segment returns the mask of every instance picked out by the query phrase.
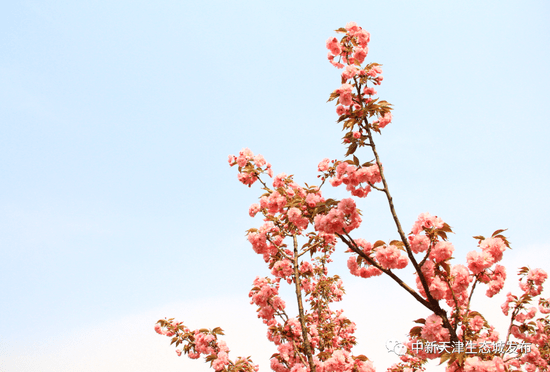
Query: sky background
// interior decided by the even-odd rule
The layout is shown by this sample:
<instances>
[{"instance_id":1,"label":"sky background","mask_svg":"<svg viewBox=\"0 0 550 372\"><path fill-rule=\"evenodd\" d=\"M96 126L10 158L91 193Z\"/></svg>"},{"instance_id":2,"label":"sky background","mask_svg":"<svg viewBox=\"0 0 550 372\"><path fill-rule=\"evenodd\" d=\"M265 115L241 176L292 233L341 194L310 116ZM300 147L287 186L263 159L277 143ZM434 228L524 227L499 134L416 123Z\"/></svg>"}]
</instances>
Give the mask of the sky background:
<instances>
[{"instance_id":1,"label":"sky background","mask_svg":"<svg viewBox=\"0 0 550 372\"><path fill-rule=\"evenodd\" d=\"M222 326L233 357L251 355L265 372L275 348L265 338L266 331L247 295L254 277L268 275L262 259L253 252L243 233L261 222L248 216L248 208L262 192L256 185L249 189L237 181L236 170L227 166L227 156L247 146L271 162L275 173L294 174L298 183L316 184L316 167L323 158L342 159L345 152L333 103L326 103L330 93L340 85L339 71L327 63L325 41L350 20L372 33L367 61L383 64L384 83L377 89L380 97L394 104L394 120L376 140L398 213L407 232L420 212L438 215L453 227L457 262L465 262L466 253L477 246L472 235L487 235L504 227L514 250L506 252L510 288L516 289L516 268L525 265L550 270L548 232L550 168L548 87L550 83L550 4L545 1L340 1L28 1L7 1L0 13L0 372L55 371L208 371L205 363L177 357L168 339L152 331L158 318L175 317L193 328ZM348 294L342 306L358 327L356 353L366 354L380 371L398 359L383 346L388 339L402 337L413 325L412 320L430 315L389 280L352 278L346 271L344 248L340 246L331 272L343 277ZM373 193L359 203L365 222L354 235L372 241L397 237L383 197ZM507 325L499 313L503 297L486 300L481 287L473 307L490 315L503 331ZM341 189L326 188L323 195L338 198L347 196ZM371 160L367 152L359 155L360 160Z\"/></svg>"}]
</instances>

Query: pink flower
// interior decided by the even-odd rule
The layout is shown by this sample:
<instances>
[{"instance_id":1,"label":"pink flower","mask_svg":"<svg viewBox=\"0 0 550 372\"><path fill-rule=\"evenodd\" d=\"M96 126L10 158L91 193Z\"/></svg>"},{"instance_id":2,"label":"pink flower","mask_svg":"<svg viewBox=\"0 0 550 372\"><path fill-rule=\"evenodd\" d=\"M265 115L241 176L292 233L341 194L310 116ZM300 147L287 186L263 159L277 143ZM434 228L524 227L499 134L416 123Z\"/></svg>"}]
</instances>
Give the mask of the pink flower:
<instances>
[{"instance_id":1,"label":"pink flower","mask_svg":"<svg viewBox=\"0 0 550 372\"><path fill-rule=\"evenodd\" d=\"M438 316L432 313L426 320L425 324L422 329L421 334L422 337L431 342L438 341L436 342L447 341L451 338L448 330L442 326L442 319Z\"/></svg>"},{"instance_id":2,"label":"pink flower","mask_svg":"<svg viewBox=\"0 0 550 372\"><path fill-rule=\"evenodd\" d=\"M358 372L375 372L375 369L372 361L368 360L364 362L360 360L356 359L355 362L357 366Z\"/></svg>"},{"instance_id":3,"label":"pink flower","mask_svg":"<svg viewBox=\"0 0 550 372\"><path fill-rule=\"evenodd\" d=\"M155 324L154 328L157 333L162 335L166 334L165 333L161 328L159 324Z\"/></svg>"},{"instance_id":4,"label":"pink flower","mask_svg":"<svg viewBox=\"0 0 550 372\"><path fill-rule=\"evenodd\" d=\"M430 253L430 258L434 259L437 262L441 262L451 258L452 254L454 250L452 243L444 241L441 241L436 244L433 248Z\"/></svg>"},{"instance_id":5,"label":"pink flower","mask_svg":"<svg viewBox=\"0 0 550 372\"><path fill-rule=\"evenodd\" d=\"M338 178L333 178L329 180L330 184L334 187L336 187L342 184L342 179Z\"/></svg>"},{"instance_id":6,"label":"pink flower","mask_svg":"<svg viewBox=\"0 0 550 372\"><path fill-rule=\"evenodd\" d=\"M336 37L332 37L327 40L326 45L327 49L329 49L333 56L334 55L338 55L340 54L342 50L339 43L337 38Z\"/></svg>"},{"instance_id":7,"label":"pink flower","mask_svg":"<svg viewBox=\"0 0 550 372\"><path fill-rule=\"evenodd\" d=\"M484 321L482 317L478 315L477 314L474 318L470 319L469 324L470 328L475 332L479 332L482 328L484 324Z\"/></svg>"},{"instance_id":8,"label":"pink flower","mask_svg":"<svg viewBox=\"0 0 550 372\"><path fill-rule=\"evenodd\" d=\"M366 47L357 47L353 56L357 63L362 64L367 55L368 51L368 47L364 46Z\"/></svg>"},{"instance_id":9,"label":"pink flower","mask_svg":"<svg viewBox=\"0 0 550 372\"><path fill-rule=\"evenodd\" d=\"M284 173L282 173L278 175L274 178L273 185L274 188L278 188L284 186L284 179L288 176Z\"/></svg>"},{"instance_id":10,"label":"pink flower","mask_svg":"<svg viewBox=\"0 0 550 372\"><path fill-rule=\"evenodd\" d=\"M343 68L345 66L341 63L337 62L334 61L334 55L331 54L331 52L329 52L327 57L328 57L329 62L334 66L339 69Z\"/></svg>"},{"instance_id":11,"label":"pink flower","mask_svg":"<svg viewBox=\"0 0 550 372\"><path fill-rule=\"evenodd\" d=\"M359 276L360 270L360 268L357 262L356 257L352 256L350 256L347 261L347 266L350 271L351 274L357 276Z\"/></svg>"},{"instance_id":12,"label":"pink flower","mask_svg":"<svg viewBox=\"0 0 550 372\"><path fill-rule=\"evenodd\" d=\"M220 371L224 369L225 366L229 364L229 362L228 357L226 352L220 351L217 355L217 359L214 360L212 364L212 368L216 371Z\"/></svg>"},{"instance_id":13,"label":"pink flower","mask_svg":"<svg viewBox=\"0 0 550 372\"><path fill-rule=\"evenodd\" d=\"M361 268L360 272L360 276L363 278L368 278L374 276L380 276L383 272L379 269L373 266L371 266L367 268Z\"/></svg>"},{"instance_id":14,"label":"pink flower","mask_svg":"<svg viewBox=\"0 0 550 372\"><path fill-rule=\"evenodd\" d=\"M448 290L448 286L446 282L442 280L439 276L435 276L437 277L434 277L429 287L429 290L431 294L436 300L440 300L444 298Z\"/></svg>"},{"instance_id":15,"label":"pink flower","mask_svg":"<svg viewBox=\"0 0 550 372\"><path fill-rule=\"evenodd\" d=\"M471 357L466 359L464 363L464 371L467 372L482 372L486 371L483 364L484 364L477 356L475 357Z\"/></svg>"},{"instance_id":16,"label":"pink flower","mask_svg":"<svg viewBox=\"0 0 550 372\"><path fill-rule=\"evenodd\" d=\"M237 164L239 167L243 167L246 166L247 162L247 161L246 157L242 157L240 156L237 160Z\"/></svg>"},{"instance_id":17,"label":"pink flower","mask_svg":"<svg viewBox=\"0 0 550 372\"><path fill-rule=\"evenodd\" d=\"M494 259L494 262L499 262L502 258L503 253L506 248L504 241L500 238L489 238L480 242L479 246L483 251L488 253L492 255Z\"/></svg>"},{"instance_id":18,"label":"pink flower","mask_svg":"<svg viewBox=\"0 0 550 372\"><path fill-rule=\"evenodd\" d=\"M238 176L238 180L245 185L248 185L249 187L257 181L257 177L253 174L245 173L240 173L236 176Z\"/></svg>"},{"instance_id":19,"label":"pink flower","mask_svg":"<svg viewBox=\"0 0 550 372\"><path fill-rule=\"evenodd\" d=\"M451 272L451 276L454 278L452 286L453 291L458 293L467 290L469 285L472 280L470 276L467 268L463 265L459 265L452 266Z\"/></svg>"},{"instance_id":20,"label":"pink flower","mask_svg":"<svg viewBox=\"0 0 550 372\"><path fill-rule=\"evenodd\" d=\"M306 228L309 222L308 218L302 217L302 213L298 208L294 207L293 207L289 209L287 214L288 216L289 221L295 224L297 228L302 229L302 230Z\"/></svg>"},{"instance_id":21,"label":"pink flower","mask_svg":"<svg viewBox=\"0 0 550 372\"><path fill-rule=\"evenodd\" d=\"M444 223L441 219L436 216L432 216L428 213L421 213L418 217L415 223L412 228L412 233L417 234L424 229L430 229L435 228L439 229L443 227Z\"/></svg>"},{"instance_id":22,"label":"pink flower","mask_svg":"<svg viewBox=\"0 0 550 372\"><path fill-rule=\"evenodd\" d=\"M379 116L378 124L380 128L383 128L392 121L392 117L393 119L391 112L389 112L380 117Z\"/></svg>"},{"instance_id":23,"label":"pink flower","mask_svg":"<svg viewBox=\"0 0 550 372\"><path fill-rule=\"evenodd\" d=\"M181 356L182 352L180 349L177 349L175 350L178 356Z\"/></svg>"},{"instance_id":24,"label":"pink flower","mask_svg":"<svg viewBox=\"0 0 550 372\"><path fill-rule=\"evenodd\" d=\"M298 219L302 215L301 211L297 208L295 207L293 207L289 209L287 214L290 221L293 221Z\"/></svg>"},{"instance_id":25,"label":"pink flower","mask_svg":"<svg viewBox=\"0 0 550 372\"><path fill-rule=\"evenodd\" d=\"M330 160L328 158L324 158L318 165L318 171L321 172L327 171L329 167Z\"/></svg>"},{"instance_id":26,"label":"pink flower","mask_svg":"<svg viewBox=\"0 0 550 372\"><path fill-rule=\"evenodd\" d=\"M323 202L324 200L320 194L312 193L307 194L307 195L305 200L308 206L312 208L316 206L318 202Z\"/></svg>"},{"instance_id":27,"label":"pink flower","mask_svg":"<svg viewBox=\"0 0 550 372\"><path fill-rule=\"evenodd\" d=\"M376 258L381 265L385 268L390 269L399 269L403 268L407 266L408 262L407 258L401 254L400 250L396 246L390 245L389 246L379 247L376 251Z\"/></svg>"},{"instance_id":28,"label":"pink flower","mask_svg":"<svg viewBox=\"0 0 550 372\"><path fill-rule=\"evenodd\" d=\"M256 204L252 204L249 209L249 214L252 218L253 217L258 213L260 209L260 205Z\"/></svg>"},{"instance_id":29,"label":"pink flower","mask_svg":"<svg viewBox=\"0 0 550 372\"><path fill-rule=\"evenodd\" d=\"M352 78L357 75L358 70L357 67L351 65L347 65L342 73L342 79L344 80L348 80Z\"/></svg>"},{"instance_id":30,"label":"pink flower","mask_svg":"<svg viewBox=\"0 0 550 372\"><path fill-rule=\"evenodd\" d=\"M377 94L376 90L374 88L370 87L366 87L363 91L364 94L369 95L373 95Z\"/></svg>"},{"instance_id":31,"label":"pink flower","mask_svg":"<svg viewBox=\"0 0 550 372\"><path fill-rule=\"evenodd\" d=\"M362 29L355 23L357 22L348 22L345 27L348 32L348 33L353 34L360 31Z\"/></svg>"},{"instance_id":32,"label":"pink flower","mask_svg":"<svg viewBox=\"0 0 550 372\"><path fill-rule=\"evenodd\" d=\"M345 198L347 199L342 199L338 205L338 209L342 211L345 214L351 214L356 211L356 206L355 201L351 198Z\"/></svg>"},{"instance_id":33,"label":"pink flower","mask_svg":"<svg viewBox=\"0 0 550 372\"><path fill-rule=\"evenodd\" d=\"M335 350L332 354L331 358L327 359L325 362L325 371L344 372L351 371L353 364L353 360L348 360L349 353L347 351L339 350Z\"/></svg>"},{"instance_id":34,"label":"pink flower","mask_svg":"<svg viewBox=\"0 0 550 372\"><path fill-rule=\"evenodd\" d=\"M340 105L339 104L336 108L336 113L339 115L344 115L342 114L346 113L346 108L344 106Z\"/></svg>"},{"instance_id":35,"label":"pink flower","mask_svg":"<svg viewBox=\"0 0 550 372\"><path fill-rule=\"evenodd\" d=\"M517 299L514 297L510 291L507 295L505 303L501 305L501 308L504 314L504 315L508 316L509 308L509 304Z\"/></svg>"},{"instance_id":36,"label":"pink flower","mask_svg":"<svg viewBox=\"0 0 550 372\"><path fill-rule=\"evenodd\" d=\"M486 293L487 297L492 297L501 291L504 285L506 277L506 268L500 265L496 265L495 269L493 270L493 274L491 280L488 284L489 288Z\"/></svg>"},{"instance_id":37,"label":"pink flower","mask_svg":"<svg viewBox=\"0 0 550 372\"><path fill-rule=\"evenodd\" d=\"M548 277L547 273L543 270L539 268L535 268L537 269L530 270L527 277L530 280L534 281L535 285L542 285L547 278Z\"/></svg>"},{"instance_id":38,"label":"pink flower","mask_svg":"<svg viewBox=\"0 0 550 372\"><path fill-rule=\"evenodd\" d=\"M367 45L370 41L370 33L364 30L360 30L360 31L356 33L356 35L358 39L358 41L362 48L366 49L368 52L368 48L366 48Z\"/></svg>"},{"instance_id":39,"label":"pink flower","mask_svg":"<svg viewBox=\"0 0 550 372\"><path fill-rule=\"evenodd\" d=\"M227 353L229 352L229 348L227 346L226 342L222 340L221 340L219 341L218 342L218 346L221 352L222 351Z\"/></svg>"},{"instance_id":40,"label":"pink flower","mask_svg":"<svg viewBox=\"0 0 550 372\"><path fill-rule=\"evenodd\" d=\"M254 158L255 165L259 167L263 167L266 163L266 162L263 156L259 154Z\"/></svg>"},{"instance_id":41,"label":"pink flower","mask_svg":"<svg viewBox=\"0 0 550 372\"><path fill-rule=\"evenodd\" d=\"M486 252L479 253L476 251L472 251L467 253L467 257L468 267L473 274L476 275L488 268L494 263L494 257Z\"/></svg>"},{"instance_id":42,"label":"pink flower","mask_svg":"<svg viewBox=\"0 0 550 372\"><path fill-rule=\"evenodd\" d=\"M382 70L380 66L374 65L376 66L371 67L371 68L367 73L368 76L375 77L377 75L382 73Z\"/></svg>"},{"instance_id":43,"label":"pink flower","mask_svg":"<svg viewBox=\"0 0 550 372\"><path fill-rule=\"evenodd\" d=\"M413 252L416 253L424 252L429 248L430 242L429 238L426 235L420 234L416 235L409 235L408 239L410 245Z\"/></svg>"},{"instance_id":44,"label":"pink flower","mask_svg":"<svg viewBox=\"0 0 550 372\"><path fill-rule=\"evenodd\" d=\"M285 259L286 260L276 262L271 272L274 276L280 277L282 278L293 274L293 268L291 263L289 260Z\"/></svg>"},{"instance_id":45,"label":"pink flower","mask_svg":"<svg viewBox=\"0 0 550 372\"><path fill-rule=\"evenodd\" d=\"M346 106L350 106L352 103L352 91L353 87L349 84L345 83L347 84L342 84L342 86L338 89L336 91L339 95L339 100L342 105Z\"/></svg>"}]
</instances>

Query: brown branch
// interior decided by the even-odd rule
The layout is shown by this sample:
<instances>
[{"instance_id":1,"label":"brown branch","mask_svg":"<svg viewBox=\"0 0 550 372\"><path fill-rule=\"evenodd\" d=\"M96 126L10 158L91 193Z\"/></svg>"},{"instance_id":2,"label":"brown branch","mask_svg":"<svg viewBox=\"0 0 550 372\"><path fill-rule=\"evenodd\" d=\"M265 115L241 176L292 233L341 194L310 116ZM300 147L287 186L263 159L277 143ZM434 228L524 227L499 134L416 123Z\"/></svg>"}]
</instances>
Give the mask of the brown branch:
<instances>
[{"instance_id":1,"label":"brown branch","mask_svg":"<svg viewBox=\"0 0 550 372\"><path fill-rule=\"evenodd\" d=\"M351 240L347 241L341 234L336 234L349 248L367 261L371 265L375 267L383 272L391 278L409 293L418 301L423 305L429 309L433 311L430 306L430 303L423 298L415 291L411 288L389 269L386 269L381 266L375 261L361 250L346 231L346 235Z\"/></svg>"},{"instance_id":2,"label":"brown branch","mask_svg":"<svg viewBox=\"0 0 550 372\"><path fill-rule=\"evenodd\" d=\"M469 296L468 301L467 309L471 308L470 307L471 300L477 283L478 283L479 279L477 275L476 274L476 278L473 285Z\"/></svg>"},{"instance_id":3,"label":"brown branch","mask_svg":"<svg viewBox=\"0 0 550 372\"><path fill-rule=\"evenodd\" d=\"M373 188L378 191L384 192L384 189L379 188L373 184L369 182L368 183L371 188Z\"/></svg>"},{"instance_id":4,"label":"brown branch","mask_svg":"<svg viewBox=\"0 0 550 372\"><path fill-rule=\"evenodd\" d=\"M365 124L366 133L371 144L371 148L375 157L375 160L379 170L382 182L384 186L383 191L385 194L388 201L389 207L399 235L406 249L407 254L414 267L423 287L430 306L426 306L442 319L444 326L449 330L451 341L458 342L458 337L455 330L451 325L447 317L447 313L441 308L438 301L434 299L430 292L427 281L423 274L419 265L414 256L407 238L404 232L399 219L395 210L395 208L383 170L379 156L377 152L369 124L366 118L362 118ZM356 83L356 89L360 92L359 88Z\"/></svg>"},{"instance_id":5,"label":"brown branch","mask_svg":"<svg viewBox=\"0 0 550 372\"><path fill-rule=\"evenodd\" d=\"M310 343L308 339L305 321L305 317L304 313L301 293L300 278L298 264L298 244L297 240L296 235L293 235L294 249L294 255L293 260L295 283L296 295L298 306L302 335L310 369L311 372L315 372L316 371L313 359L312 351Z\"/></svg>"}]
</instances>

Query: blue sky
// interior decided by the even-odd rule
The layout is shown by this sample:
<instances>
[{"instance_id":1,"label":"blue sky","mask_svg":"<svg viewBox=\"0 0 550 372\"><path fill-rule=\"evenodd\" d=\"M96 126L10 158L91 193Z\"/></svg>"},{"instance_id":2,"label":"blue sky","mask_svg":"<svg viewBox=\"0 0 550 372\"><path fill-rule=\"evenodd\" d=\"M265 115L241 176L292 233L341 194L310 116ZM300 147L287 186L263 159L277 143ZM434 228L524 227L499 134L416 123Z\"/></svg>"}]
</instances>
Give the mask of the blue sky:
<instances>
[{"instance_id":1,"label":"blue sky","mask_svg":"<svg viewBox=\"0 0 550 372\"><path fill-rule=\"evenodd\" d=\"M277 173L294 174L298 182L316 183L316 164L325 157L342 159L341 133L329 94L340 85L339 72L326 61L325 40L351 20L372 33L367 60L383 64L384 82L377 92L394 105L394 121L377 141L397 210L407 230L421 211L439 215L453 227L457 261L464 262L466 253L476 247L472 236L507 227L513 250L508 253L510 286L514 281L515 266L527 264L550 270L546 234L549 218L550 151L548 147L550 107L546 103L550 81L550 6L544 1L379 2L371 1L233 1L182 2L178 1L11 1L0 11L0 175L0 299L0 364L7 371L96 371L207 370L202 362L178 359L167 341L151 331L157 318L176 316L193 327L220 327L233 331L232 355L250 354L267 371L267 358L273 353L247 296L252 280L267 271L244 238L244 231L260 222L247 216L248 207L260 194L259 187L247 188L237 182L235 169L227 167L227 156L247 147L265 156ZM340 252L332 271L342 275L349 290L350 318L372 333L362 333L356 352L367 354L381 370L386 360L384 340L409 329L412 317L395 315L387 331L372 328L391 306L415 306L386 280L355 280L346 273L344 253ZM360 202L365 219L356 236L371 240L395 238L388 210L379 194ZM496 299L480 310L497 311L502 301ZM326 188L325 195L345 197L341 190Z\"/></svg>"}]
</instances>

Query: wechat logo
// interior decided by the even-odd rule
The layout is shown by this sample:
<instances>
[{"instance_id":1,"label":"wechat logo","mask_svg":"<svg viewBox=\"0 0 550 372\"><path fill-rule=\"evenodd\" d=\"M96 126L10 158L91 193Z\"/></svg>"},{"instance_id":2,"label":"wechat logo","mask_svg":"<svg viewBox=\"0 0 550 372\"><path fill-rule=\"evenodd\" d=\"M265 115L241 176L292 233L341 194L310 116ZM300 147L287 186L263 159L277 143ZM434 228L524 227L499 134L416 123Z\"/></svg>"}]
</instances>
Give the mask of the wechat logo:
<instances>
[{"instance_id":1,"label":"wechat logo","mask_svg":"<svg viewBox=\"0 0 550 372\"><path fill-rule=\"evenodd\" d=\"M394 353L399 356L405 355L407 351L407 347L397 340L391 339L386 342L386 347L389 353L393 352Z\"/></svg>"}]
</instances>

